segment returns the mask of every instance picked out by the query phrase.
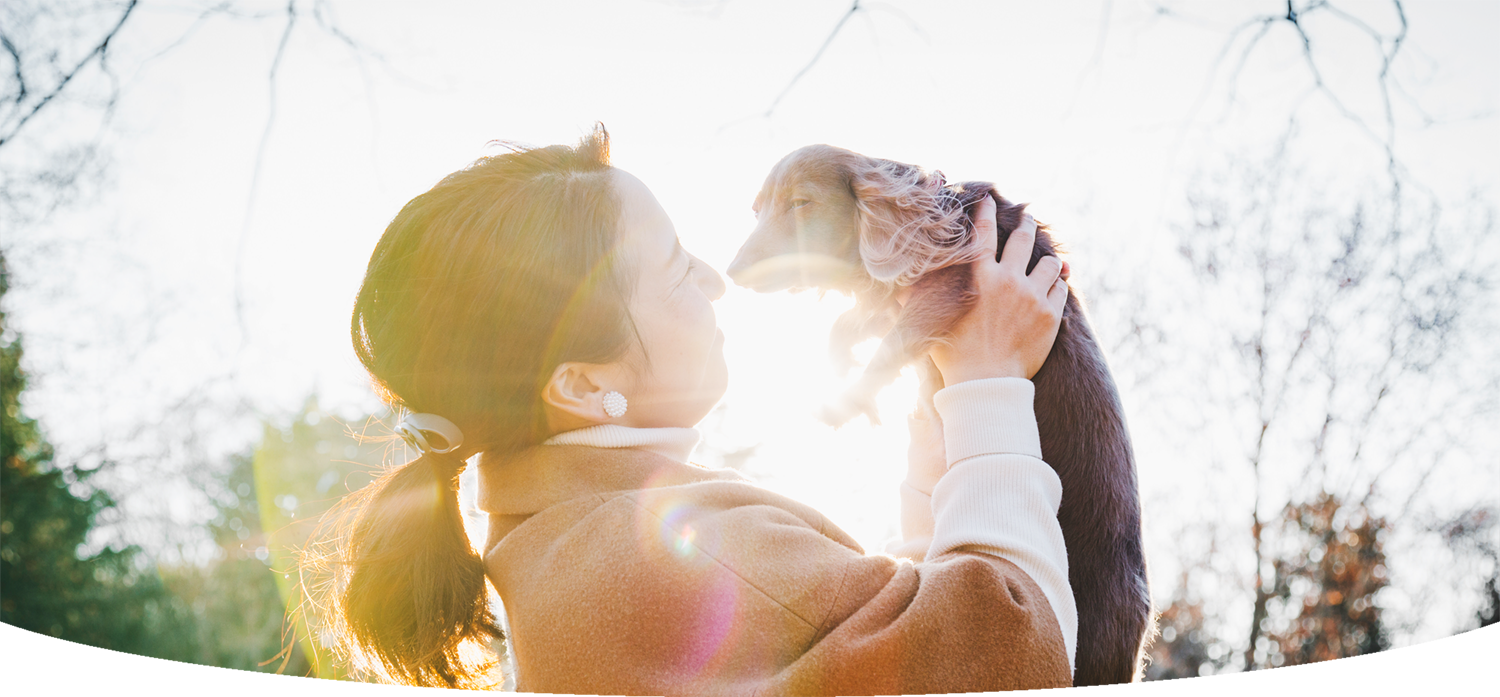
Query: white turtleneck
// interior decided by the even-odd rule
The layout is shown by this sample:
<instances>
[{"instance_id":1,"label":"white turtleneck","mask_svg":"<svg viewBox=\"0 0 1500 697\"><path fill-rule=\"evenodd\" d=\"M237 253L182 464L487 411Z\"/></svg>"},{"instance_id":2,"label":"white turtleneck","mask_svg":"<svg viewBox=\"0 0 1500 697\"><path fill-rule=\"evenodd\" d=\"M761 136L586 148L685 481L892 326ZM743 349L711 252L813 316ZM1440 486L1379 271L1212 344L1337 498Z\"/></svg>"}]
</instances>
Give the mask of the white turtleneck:
<instances>
[{"instance_id":1,"label":"white turtleneck","mask_svg":"<svg viewBox=\"0 0 1500 697\"><path fill-rule=\"evenodd\" d=\"M688 463L689 457L701 438L699 432L693 428L670 427L650 428L637 428L611 424L602 424L557 434L545 441L543 445L584 445L607 448L637 448L658 454L684 464Z\"/></svg>"},{"instance_id":2,"label":"white turtleneck","mask_svg":"<svg viewBox=\"0 0 1500 697\"><path fill-rule=\"evenodd\" d=\"M1070 668L1075 664L1078 612L1068 580L1066 551L1057 515L1062 487L1054 470L1041 459L1039 434L1033 408L1034 386L1022 378L996 378L959 383L937 392L932 403L941 422L941 439L947 462L919 469L913 461L913 474L900 486L903 539L886 546L887 553L920 561L961 549L989 554L1014 563L1037 583L1055 612L1065 642ZM641 448L686 464L701 436L693 428L637 428L604 424L562 433L545 441L545 445L583 445L614 448ZM936 438L934 424L912 423L912 438ZM911 458L931 457L937 443L914 443Z\"/></svg>"}]
</instances>

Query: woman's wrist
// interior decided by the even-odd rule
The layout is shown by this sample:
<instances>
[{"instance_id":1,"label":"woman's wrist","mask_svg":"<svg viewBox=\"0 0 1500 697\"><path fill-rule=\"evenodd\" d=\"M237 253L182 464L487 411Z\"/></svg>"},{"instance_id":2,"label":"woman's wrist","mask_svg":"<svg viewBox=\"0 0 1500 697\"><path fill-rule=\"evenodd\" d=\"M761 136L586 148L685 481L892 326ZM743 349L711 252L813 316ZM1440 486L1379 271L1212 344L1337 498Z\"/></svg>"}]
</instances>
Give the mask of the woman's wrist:
<instances>
[{"instance_id":1,"label":"woman's wrist","mask_svg":"<svg viewBox=\"0 0 1500 697\"><path fill-rule=\"evenodd\" d=\"M945 385L955 385L960 383L993 378L1013 378L1028 379L1032 376L1028 373L1025 364L1017 359L1012 361L991 363L979 365L949 365L947 370L941 371Z\"/></svg>"}]
</instances>

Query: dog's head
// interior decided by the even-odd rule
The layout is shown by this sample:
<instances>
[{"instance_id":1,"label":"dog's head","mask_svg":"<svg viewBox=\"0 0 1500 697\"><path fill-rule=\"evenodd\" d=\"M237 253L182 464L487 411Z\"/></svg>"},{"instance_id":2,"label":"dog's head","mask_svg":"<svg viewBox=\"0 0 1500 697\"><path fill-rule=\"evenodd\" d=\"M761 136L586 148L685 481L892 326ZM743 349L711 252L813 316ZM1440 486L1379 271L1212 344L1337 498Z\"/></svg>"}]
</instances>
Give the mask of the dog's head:
<instances>
[{"instance_id":1,"label":"dog's head","mask_svg":"<svg viewBox=\"0 0 1500 697\"><path fill-rule=\"evenodd\" d=\"M928 271L977 258L963 205L938 172L928 173L912 165L872 158L828 145L810 145L790 153L773 167L754 203L758 223L727 271L736 284L761 292L815 287L836 290L855 290L879 283L890 287L910 285Z\"/></svg>"}]
</instances>

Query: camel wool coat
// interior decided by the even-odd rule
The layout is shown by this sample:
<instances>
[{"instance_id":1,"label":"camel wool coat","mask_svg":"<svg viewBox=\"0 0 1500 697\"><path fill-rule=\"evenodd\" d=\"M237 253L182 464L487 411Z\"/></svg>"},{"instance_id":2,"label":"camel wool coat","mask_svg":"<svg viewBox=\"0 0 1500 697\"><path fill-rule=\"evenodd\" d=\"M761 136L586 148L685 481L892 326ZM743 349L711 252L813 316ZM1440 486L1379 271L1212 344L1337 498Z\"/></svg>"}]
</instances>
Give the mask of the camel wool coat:
<instances>
[{"instance_id":1,"label":"camel wool coat","mask_svg":"<svg viewBox=\"0 0 1500 697\"><path fill-rule=\"evenodd\" d=\"M504 603L519 692L641 695L848 695L949 693L1070 686L1072 677L1058 619L1038 585L1010 561L981 552L957 550L918 563L865 553L855 541L815 510L745 481L732 470L710 470L640 449L548 444L506 459L481 461L482 499L491 525L483 557L487 574Z\"/></svg>"}]
</instances>

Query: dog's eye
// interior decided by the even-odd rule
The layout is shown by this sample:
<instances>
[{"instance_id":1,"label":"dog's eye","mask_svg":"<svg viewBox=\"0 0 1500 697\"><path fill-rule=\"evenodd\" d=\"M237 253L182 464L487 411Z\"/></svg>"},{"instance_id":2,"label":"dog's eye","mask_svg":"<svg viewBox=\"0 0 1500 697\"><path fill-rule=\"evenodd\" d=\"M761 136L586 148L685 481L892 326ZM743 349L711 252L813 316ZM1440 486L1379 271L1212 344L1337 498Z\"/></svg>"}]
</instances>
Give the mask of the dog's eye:
<instances>
[{"instance_id":1,"label":"dog's eye","mask_svg":"<svg viewBox=\"0 0 1500 697\"><path fill-rule=\"evenodd\" d=\"M794 199L790 202L789 209L798 209L812 202L808 199Z\"/></svg>"}]
</instances>

